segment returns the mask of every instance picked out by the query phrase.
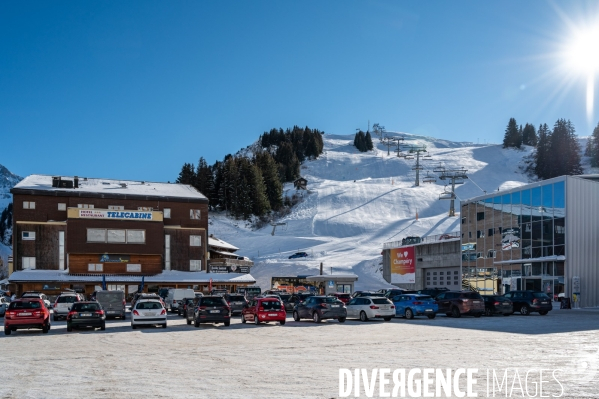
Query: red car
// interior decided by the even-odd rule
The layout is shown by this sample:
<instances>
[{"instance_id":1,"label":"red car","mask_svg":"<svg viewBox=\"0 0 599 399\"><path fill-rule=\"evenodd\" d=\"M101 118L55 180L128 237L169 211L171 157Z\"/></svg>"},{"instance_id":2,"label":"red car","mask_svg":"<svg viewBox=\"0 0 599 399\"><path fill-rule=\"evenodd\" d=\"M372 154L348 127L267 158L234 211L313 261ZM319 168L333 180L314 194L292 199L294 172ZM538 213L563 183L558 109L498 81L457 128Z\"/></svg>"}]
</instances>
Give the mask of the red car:
<instances>
[{"instance_id":1,"label":"red car","mask_svg":"<svg viewBox=\"0 0 599 399\"><path fill-rule=\"evenodd\" d=\"M280 325L284 325L286 320L286 312L283 303L276 297L256 297L249 302L249 304L242 310L241 317L242 324L248 321L253 322L257 325L263 322L278 321Z\"/></svg>"},{"instance_id":2,"label":"red car","mask_svg":"<svg viewBox=\"0 0 599 399\"><path fill-rule=\"evenodd\" d=\"M47 333L50 329L51 325L50 320L50 313L42 299L36 298L22 298L11 302L5 314L4 327L5 335L10 335L12 331L19 329L32 329L30 328L42 329L42 333Z\"/></svg>"},{"instance_id":3,"label":"red car","mask_svg":"<svg viewBox=\"0 0 599 399\"><path fill-rule=\"evenodd\" d=\"M351 299L351 295L348 293L333 293L329 295L332 296L334 296L345 304L347 305L347 304Z\"/></svg>"}]
</instances>

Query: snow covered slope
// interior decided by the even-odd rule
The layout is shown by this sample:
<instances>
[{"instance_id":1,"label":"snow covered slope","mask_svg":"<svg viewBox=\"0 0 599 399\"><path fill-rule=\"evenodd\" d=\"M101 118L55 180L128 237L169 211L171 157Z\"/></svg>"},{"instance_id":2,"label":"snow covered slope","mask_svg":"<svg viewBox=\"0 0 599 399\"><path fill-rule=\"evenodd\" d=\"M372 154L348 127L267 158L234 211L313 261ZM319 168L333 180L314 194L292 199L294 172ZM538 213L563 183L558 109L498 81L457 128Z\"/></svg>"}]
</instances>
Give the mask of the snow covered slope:
<instances>
[{"instance_id":1,"label":"snow covered slope","mask_svg":"<svg viewBox=\"0 0 599 399\"><path fill-rule=\"evenodd\" d=\"M305 162L300 173L308 180L308 192L303 192L303 201L294 207L292 213L279 221L287 223L286 229L277 227L275 236L271 236L272 226L253 232L242 223L217 214L210 214L210 233L241 248L239 253L253 259L255 263L252 274L263 288L270 287L270 277L318 273L320 261L324 263L324 272L353 272L359 276L357 289L377 289L389 285L381 278L382 243L399 240L410 235L426 236L459 231L460 217L448 217L449 201L437 199L444 190L444 182L438 179L436 184L415 184L414 160L398 158L391 147L391 153L387 156L387 147L377 143L375 150L361 154L353 145L354 135L324 135L324 152L319 159ZM420 176L435 175L432 168L442 165L447 169L465 168L470 179L456 189L457 198L466 199L499 189L506 189L528 183L528 178L521 170L523 158L532 152L529 146L521 150L502 149L500 145L480 145L456 142L406 134L400 134L406 137L406 144L425 145L433 160L422 161L424 169ZM290 260L288 256L297 251L306 251L310 257ZM285 188L290 197L295 191L289 183ZM459 200L455 210L459 213Z\"/></svg>"}]
</instances>

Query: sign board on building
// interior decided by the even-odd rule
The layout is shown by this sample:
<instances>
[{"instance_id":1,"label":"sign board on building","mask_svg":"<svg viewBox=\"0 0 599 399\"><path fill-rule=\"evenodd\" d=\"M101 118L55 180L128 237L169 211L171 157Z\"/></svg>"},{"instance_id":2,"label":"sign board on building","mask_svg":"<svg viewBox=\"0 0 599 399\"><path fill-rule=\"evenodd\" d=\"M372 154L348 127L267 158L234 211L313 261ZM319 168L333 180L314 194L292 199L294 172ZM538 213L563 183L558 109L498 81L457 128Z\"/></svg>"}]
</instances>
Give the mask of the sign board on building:
<instances>
[{"instance_id":1,"label":"sign board on building","mask_svg":"<svg viewBox=\"0 0 599 399\"><path fill-rule=\"evenodd\" d=\"M100 257L99 261L103 263L128 263L130 260L130 256L128 255L103 254L102 254Z\"/></svg>"},{"instance_id":2,"label":"sign board on building","mask_svg":"<svg viewBox=\"0 0 599 399\"><path fill-rule=\"evenodd\" d=\"M100 219L112 219L153 220L153 214L151 211L147 212L141 211L123 211L105 210L83 209L79 209L79 218Z\"/></svg>"},{"instance_id":3,"label":"sign board on building","mask_svg":"<svg viewBox=\"0 0 599 399\"><path fill-rule=\"evenodd\" d=\"M401 248L395 248L390 250L391 274L391 283L415 283L415 264L414 247L405 247Z\"/></svg>"},{"instance_id":4,"label":"sign board on building","mask_svg":"<svg viewBox=\"0 0 599 399\"><path fill-rule=\"evenodd\" d=\"M573 294L580 294L581 292L581 288L580 277L578 276L573 276L572 279L572 290Z\"/></svg>"},{"instance_id":5,"label":"sign board on building","mask_svg":"<svg viewBox=\"0 0 599 399\"><path fill-rule=\"evenodd\" d=\"M236 273L247 274L251 271L249 266L239 266L235 265L229 266L211 265L210 268L210 272L215 273Z\"/></svg>"}]
</instances>

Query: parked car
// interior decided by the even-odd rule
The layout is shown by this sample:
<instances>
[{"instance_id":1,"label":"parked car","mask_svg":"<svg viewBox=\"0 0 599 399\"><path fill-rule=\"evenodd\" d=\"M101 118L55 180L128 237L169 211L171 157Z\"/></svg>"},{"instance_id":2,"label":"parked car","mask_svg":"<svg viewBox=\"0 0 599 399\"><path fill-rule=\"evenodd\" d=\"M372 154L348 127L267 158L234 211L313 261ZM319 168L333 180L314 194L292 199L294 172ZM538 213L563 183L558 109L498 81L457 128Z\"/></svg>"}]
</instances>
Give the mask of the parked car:
<instances>
[{"instance_id":1,"label":"parked car","mask_svg":"<svg viewBox=\"0 0 599 399\"><path fill-rule=\"evenodd\" d=\"M539 291L524 290L522 291L512 291L503 295L505 297L512 301L514 312L519 312L523 315L529 315L533 312L537 312L541 315L547 315L552 308L551 298L544 293Z\"/></svg>"},{"instance_id":2,"label":"parked car","mask_svg":"<svg viewBox=\"0 0 599 399\"><path fill-rule=\"evenodd\" d=\"M296 252L288 257L288 259L293 259L305 257L308 257L308 254L305 252Z\"/></svg>"},{"instance_id":3,"label":"parked car","mask_svg":"<svg viewBox=\"0 0 599 399\"><path fill-rule=\"evenodd\" d=\"M165 303L167 309L173 312L177 311L180 302L185 298L193 298L195 295L193 289L180 289L170 288Z\"/></svg>"},{"instance_id":4,"label":"parked car","mask_svg":"<svg viewBox=\"0 0 599 399\"><path fill-rule=\"evenodd\" d=\"M308 298L317 295L314 293L309 291L305 291L303 292L299 292L295 294L293 294L290 300L294 305L294 306L299 303L304 301Z\"/></svg>"},{"instance_id":5,"label":"parked car","mask_svg":"<svg viewBox=\"0 0 599 399\"><path fill-rule=\"evenodd\" d=\"M195 297L195 296L192 298L185 298L181 301L177 310L179 316L185 316L187 307L189 306L193 306L193 301Z\"/></svg>"},{"instance_id":6,"label":"parked car","mask_svg":"<svg viewBox=\"0 0 599 399\"><path fill-rule=\"evenodd\" d=\"M126 316L126 304L125 295L124 291L120 290L106 290L104 291L98 291L96 294L96 301L100 303L105 312L107 318L114 318L119 317L125 320Z\"/></svg>"},{"instance_id":7,"label":"parked car","mask_svg":"<svg viewBox=\"0 0 599 399\"><path fill-rule=\"evenodd\" d=\"M140 299L135 303L135 307L131 310L131 326L133 330L140 326L157 325L167 328L167 311L159 300L153 299Z\"/></svg>"},{"instance_id":8,"label":"parked car","mask_svg":"<svg viewBox=\"0 0 599 399\"><path fill-rule=\"evenodd\" d=\"M279 295L279 296L283 303L284 307L286 311L292 311L294 307L294 302L292 302L292 294L290 294L285 292L280 294Z\"/></svg>"},{"instance_id":9,"label":"parked car","mask_svg":"<svg viewBox=\"0 0 599 399\"><path fill-rule=\"evenodd\" d=\"M106 315L100 303L96 301L81 301L73 303L67 316L67 331L71 332L73 328L87 327L98 328L105 331L105 325Z\"/></svg>"},{"instance_id":10,"label":"parked car","mask_svg":"<svg viewBox=\"0 0 599 399\"><path fill-rule=\"evenodd\" d=\"M328 294L338 299L344 303L346 306L350 301L351 299L351 295L348 293L331 293L333 294Z\"/></svg>"},{"instance_id":11,"label":"parked car","mask_svg":"<svg viewBox=\"0 0 599 399\"><path fill-rule=\"evenodd\" d=\"M361 297L385 297L385 295L383 292L367 291L356 291L352 294L352 298Z\"/></svg>"},{"instance_id":12,"label":"parked car","mask_svg":"<svg viewBox=\"0 0 599 399\"><path fill-rule=\"evenodd\" d=\"M259 286L248 286L244 287L238 287L237 289L237 293L243 294L246 298L248 301L261 294L262 290Z\"/></svg>"},{"instance_id":13,"label":"parked car","mask_svg":"<svg viewBox=\"0 0 599 399\"><path fill-rule=\"evenodd\" d=\"M39 298L43 300L46 307L47 308L51 308L51 303L48 298L46 294L34 291L25 291L21 296L21 298Z\"/></svg>"},{"instance_id":14,"label":"parked car","mask_svg":"<svg viewBox=\"0 0 599 399\"><path fill-rule=\"evenodd\" d=\"M497 295L484 295L483 298L485 306L485 316L491 316L495 314L503 314L504 316L508 316L513 313L513 305L511 300L503 296Z\"/></svg>"},{"instance_id":15,"label":"parked car","mask_svg":"<svg viewBox=\"0 0 599 399\"><path fill-rule=\"evenodd\" d=\"M418 294L405 294L401 295L398 295L393 298L393 302L396 308L395 315L398 317L404 317L407 319L412 319L416 316L425 315L430 319L434 319L439 310L439 306L431 296Z\"/></svg>"},{"instance_id":16,"label":"parked car","mask_svg":"<svg viewBox=\"0 0 599 399\"><path fill-rule=\"evenodd\" d=\"M0 316L4 316L7 309L10 303L10 299L4 296L0 296Z\"/></svg>"},{"instance_id":17,"label":"parked car","mask_svg":"<svg viewBox=\"0 0 599 399\"><path fill-rule=\"evenodd\" d=\"M448 316L459 318L463 315L472 315L475 317L479 317L485 312L483 299L479 293L471 291L446 291L438 295L435 299L438 304L439 309L438 310L439 313L444 313Z\"/></svg>"},{"instance_id":18,"label":"parked car","mask_svg":"<svg viewBox=\"0 0 599 399\"><path fill-rule=\"evenodd\" d=\"M281 300L271 297L256 297L245 306L241 314L241 323L253 322L257 325L263 322L269 322L271 321L280 323L280 325L284 325L286 320L286 313L284 305Z\"/></svg>"},{"instance_id":19,"label":"parked car","mask_svg":"<svg viewBox=\"0 0 599 399\"><path fill-rule=\"evenodd\" d=\"M397 288L393 288L395 289L388 289L384 291L384 294L386 298L392 299L396 296L406 294L414 294L418 293L414 290L403 289Z\"/></svg>"},{"instance_id":20,"label":"parked car","mask_svg":"<svg viewBox=\"0 0 599 399\"><path fill-rule=\"evenodd\" d=\"M230 320L231 316L229 307L223 296L216 295L195 298L193 307L188 307L186 316L187 324L191 324L193 322L195 327L199 327L201 323L213 323L215 324L222 323L226 326L230 326Z\"/></svg>"},{"instance_id":21,"label":"parked car","mask_svg":"<svg viewBox=\"0 0 599 399\"><path fill-rule=\"evenodd\" d=\"M445 287L441 287L437 288L430 288L419 290L416 293L418 294L431 296L432 298L436 298L439 294L450 291L449 290L449 289Z\"/></svg>"},{"instance_id":22,"label":"parked car","mask_svg":"<svg viewBox=\"0 0 599 399\"><path fill-rule=\"evenodd\" d=\"M295 305L293 312L293 317L296 322L303 318L309 318L313 319L315 323L319 323L324 319L336 319L341 323L345 322L347 315L347 310L344 304L336 298L328 296L309 296L306 300Z\"/></svg>"},{"instance_id":23,"label":"parked car","mask_svg":"<svg viewBox=\"0 0 599 399\"><path fill-rule=\"evenodd\" d=\"M224 297L227 303L231 309L231 315L241 314L247 304L247 302L244 296L240 294L226 294Z\"/></svg>"},{"instance_id":24,"label":"parked car","mask_svg":"<svg viewBox=\"0 0 599 399\"><path fill-rule=\"evenodd\" d=\"M417 236L409 236L402 239L402 246L405 245L409 245L421 243L422 240L421 237Z\"/></svg>"},{"instance_id":25,"label":"parked car","mask_svg":"<svg viewBox=\"0 0 599 399\"><path fill-rule=\"evenodd\" d=\"M352 318L359 319L364 322L369 320L371 318L382 318L386 321L390 321L395 314L395 306L390 300L384 297L357 297L351 299L346 306L347 318Z\"/></svg>"},{"instance_id":26,"label":"parked car","mask_svg":"<svg viewBox=\"0 0 599 399\"><path fill-rule=\"evenodd\" d=\"M4 318L4 329L5 335L10 335L12 331L20 329L42 329L42 333L47 333L51 329L50 313L43 300L38 297L27 297L12 301L9 305Z\"/></svg>"},{"instance_id":27,"label":"parked car","mask_svg":"<svg viewBox=\"0 0 599 399\"><path fill-rule=\"evenodd\" d=\"M80 295L73 292L65 292L67 293L62 293L57 297L53 307L53 321L58 321L61 317L66 319L70 309L75 302L83 301L83 299Z\"/></svg>"},{"instance_id":28,"label":"parked car","mask_svg":"<svg viewBox=\"0 0 599 399\"><path fill-rule=\"evenodd\" d=\"M210 295L219 295L223 296L229 293L227 289L213 289L210 291Z\"/></svg>"}]
</instances>

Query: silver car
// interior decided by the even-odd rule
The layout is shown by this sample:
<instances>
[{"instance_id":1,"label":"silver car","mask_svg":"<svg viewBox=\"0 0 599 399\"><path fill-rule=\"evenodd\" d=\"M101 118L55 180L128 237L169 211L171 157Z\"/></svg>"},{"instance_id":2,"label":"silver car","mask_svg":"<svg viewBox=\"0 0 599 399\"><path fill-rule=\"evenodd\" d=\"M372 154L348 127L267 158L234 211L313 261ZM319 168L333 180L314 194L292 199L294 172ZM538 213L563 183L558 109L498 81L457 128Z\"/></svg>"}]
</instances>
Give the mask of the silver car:
<instances>
[{"instance_id":1,"label":"silver car","mask_svg":"<svg viewBox=\"0 0 599 399\"><path fill-rule=\"evenodd\" d=\"M78 294L74 293L63 293L58 296L54 305L53 310L53 321L57 321L61 318L66 318L68 314L70 309L75 302L79 302L83 299Z\"/></svg>"},{"instance_id":2,"label":"silver car","mask_svg":"<svg viewBox=\"0 0 599 399\"><path fill-rule=\"evenodd\" d=\"M167 326L167 313L161 302L159 300L149 299L140 299L135 304L131 312L131 325L132 329L136 329L139 326L160 325L165 329Z\"/></svg>"}]
</instances>

